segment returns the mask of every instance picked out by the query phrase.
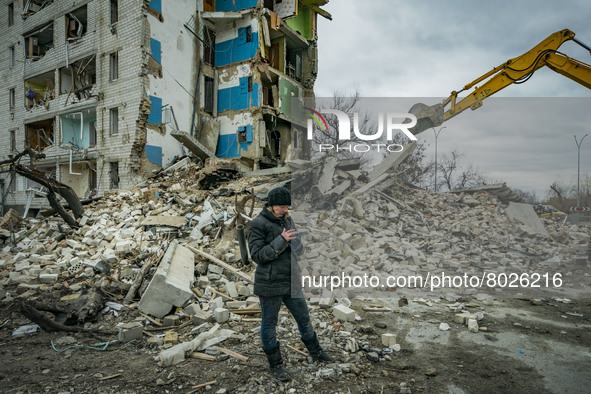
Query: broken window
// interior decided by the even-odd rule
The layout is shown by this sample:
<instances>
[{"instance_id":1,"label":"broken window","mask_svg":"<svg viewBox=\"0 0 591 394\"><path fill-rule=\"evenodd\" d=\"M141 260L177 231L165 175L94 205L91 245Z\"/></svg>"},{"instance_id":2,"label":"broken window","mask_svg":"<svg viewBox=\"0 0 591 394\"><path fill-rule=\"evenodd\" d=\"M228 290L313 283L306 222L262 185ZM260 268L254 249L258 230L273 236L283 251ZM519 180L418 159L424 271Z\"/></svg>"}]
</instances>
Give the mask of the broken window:
<instances>
[{"instance_id":1,"label":"broken window","mask_svg":"<svg viewBox=\"0 0 591 394\"><path fill-rule=\"evenodd\" d=\"M46 148L54 144L55 140L54 125L54 119L50 118L45 120L31 123L25 125L25 147L33 149L40 152Z\"/></svg>"},{"instance_id":2,"label":"broken window","mask_svg":"<svg viewBox=\"0 0 591 394\"><path fill-rule=\"evenodd\" d=\"M9 134L10 140L10 152L14 152L17 151L16 140L16 130L10 130Z\"/></svg>"},{"instance_id":3,"label":"broken window","mask_svg":"<svg viewBox=\"0 0 591 394\"><path fill-rule=\"evenodd\" d=\"M77 40L85 34L87 30L87 25L88 21L87 16L87 7L83 6L67 14L66 15L66 41L72 41Z\"/></svg>"},{"instance_id":4,"label":"broken window","mask_svg":"<svg viewBox=\"0 0 591 394\"><path fill-rule=\"evenodd\" d=\"M46 7L52 3L53 3L53 0L23 0L23 18L25 18L41 10Z\"/></svg>"},{"instance_id":5,"label":"broken window","mask_svg":"<svg viewBox=\"0 0 591 394\"><path fill-rule=\"evenodd\" d=\"M110 21L111 25L118 23L118 0L110 0Z\"/></svg>"},{"instance_id":6,"label":"broken window","mask_svg":"<svg viewBox=\"0 0 591 394\"><path fill-rule=\"evenodd\" d=\"M62 136L61 141L62 145L70 145L78 149L85 149L95 145L96 143L96 130L95 126L96 118L96 109L87 109L77 112L75 112L60 116L61 134Z\"/></svg>"},{"instance_id":7,"label":"broken window","mask_svg":"<svg viewBox=\"0 0 591 394\"><path fill-rule=\"evenodd\" d=\"M115 52L110 54L110 59L109 66L110 64L109 73L109 77L111 81L118 79L118 52Z\"/></svg>"},{"instance_id":8,"label":"broken window","mask_svg":"<svg viewBox=\"0 0 591 394\"><path fill-rule=\"evenodd\" d=\"M216 36L214 31L204 26L204 62L214 67L215 63L215 40Z\"/></svg>"},{"instance_id":9,"label":"broken window","mask_svg":"<svg viewBox=\"0 0 591 394\"><path fill-rule=\"evenodd\" d=\"M210 77L206 76L204 78L205 95L204 106L204 111L213 114L214 100L214 79Z\"/></svg>"},{"instance_id":10,"label":"broken window","mask_svg":"<svg viewBox=\"0 0 591 394\"><path fill-rule=\"evenodd\" d=\"M119 169L118 162L114 161L115 162L110 162L110 187L111 189L115 189L119 188Z\"/></svg>"},{"instance_id":11,"label":"broken window","mask_svg":"<svg viewBox=\"0 0 591 394\"><path fill-rule=\"evenodd\" d=\"M287 56L286 58L287 62L286 69L285 73L290 77L298 81L301 81L302 73L302 59L301 50L290 50L288 46Z\"/></svg>"},{"instance_id":12,"label":"broken window","mask_svg":"<svg viewBox=\"0 0 591 394\"><path fill-rule=\"evenodd\" d=\"M118 120L119 122L118 115L118 109L119 108L115 107L110 109L110 126L109 130L111 135L115 135L119 133L118 128Z\"/></svg>"},{"instance_id":13,"label":"broken window","mask_svg":"<svg viewBox=\"0 0 591 394\"><path fill-rule=\"evenodd\" d=\"M8 6L8 26L13 26L14 24L14 3L10 3Z\"/></svg>"},{"instance_id":14,"label":"broken window","mask_svg":"<svg viewBox=\"0 0 591 394\"><path fill-rule=\"evenodd\" d=\"M68 94L68 98L80 100L91 97L91 90L96 83L96 59L95 55L93 55L74 62L69 65L69 67L63 67L59 69L60 94Z\"/></svg>"},{"instance_id":15,"label":"broken window","mask_svg":"<svg viewBox=\"0 0 591 394\"><path fill-rule=\"evenodd\" d=\"M246 41L247 43L252 42L252 28L251 26L247 26L246 29Z\"/></svg>"},{"instance_id":16,"label":"broken window","mask_svg":"<svg viewBox=\"0 0 591 394\"><path fill-rule=\"evenodd\" d=\"M247 85L247 90L248 92L252 92L253 90L253 78L252 76L248 76Z\"/></svg>"},{"instance_id":17,"label":"broken window","mask_svg":"<svg viewBox=\"0 0 591 394\"><path fill-rule=\"evenodd\" d=\"M25 43L26 58L35 61L41 59L54 46L53 27L53 22L52 22L33 32L28 33L24 35Z\"/></svg>"},{"instance_id":18,"label":"broken window","mask_svg":"<svg viewBox=\"0 0 591 394\"><path fill-rule=\"evenodd\" d=\"M16 59L15 56L15 46L11 46L9 49L9 68L14 68Z\"/></svg>"},{"instance_id":19,"label":"broken window","mask_svg":"<svg viewBox=\"0 0 591 394\"><path fill-rule=\"evenodd\" d=\"M41 105L48 105L50 100L54 100L55 96L54 72L52 71L40 75L26 79L24 86L25 108L30 109L35 106Z\"/></svg>"},{"instance_id":20,"label":"broken window","mask_svg":"<svg viewBox=\"0 0 591 394\"><path fill-rule=\"evenodd\" d=\"M15 104L16 100L15 93L15 88L11 88L9 91L9 108L11 111L15 109Z\"/></svg>"}]
</instances>

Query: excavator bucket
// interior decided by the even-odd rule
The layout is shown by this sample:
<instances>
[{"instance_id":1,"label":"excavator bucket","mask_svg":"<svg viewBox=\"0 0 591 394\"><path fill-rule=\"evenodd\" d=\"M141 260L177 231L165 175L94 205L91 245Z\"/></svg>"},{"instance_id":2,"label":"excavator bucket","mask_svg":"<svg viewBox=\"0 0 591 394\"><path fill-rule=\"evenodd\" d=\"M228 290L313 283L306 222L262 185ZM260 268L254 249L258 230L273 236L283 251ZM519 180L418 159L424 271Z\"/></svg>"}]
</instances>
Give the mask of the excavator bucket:
<instances>
[{"instance_id":1,"label":"excavator bucket","mask_svg":"<svg viewBox=\"0 0 591 394\"><path fill-rule=\"evenodd\" d=\"M409 129L409 130L414 136L426 130L440 125L443 123L443 119L444 109L443 104L438 104L431 106L421 103L417 103L410 108L409 113L415 115L417 119L417 125Z\"/></svg>"}]
</instances>

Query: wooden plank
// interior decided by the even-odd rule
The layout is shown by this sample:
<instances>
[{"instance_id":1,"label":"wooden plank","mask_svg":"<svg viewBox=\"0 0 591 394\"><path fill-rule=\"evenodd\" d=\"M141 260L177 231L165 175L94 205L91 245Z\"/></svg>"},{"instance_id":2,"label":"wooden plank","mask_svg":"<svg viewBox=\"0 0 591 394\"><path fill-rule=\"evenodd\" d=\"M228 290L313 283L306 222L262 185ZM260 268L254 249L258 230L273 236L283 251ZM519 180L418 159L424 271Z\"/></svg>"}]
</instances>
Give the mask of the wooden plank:
<instances>
[{"instance_id":1,"label":"wooden plank","mask_svg":"<svg viewBox=\"0 0 591 394\"><path fill-rule=\"evenodd\" d=\"M139 314L143 317L147 319L154 324L160 327L162 326L162 323L141 312Z\"/></svg>"},{"instance_id":2,"label":"wooden plank","mask_svg":"<svg viewBox=\"0 0 591 394\"><path fill-rule=\"evenodd\" d=\"M205 353L198 352L194 352L190 354L191 359L192 358L210 361L215 361L216 358L213 356L209 355Z\"/></svg>"},{"instance_id":3,"label":"wooden plank","mask_svg":"<svg viewBox=\"0 0 591 394\"><path fill-rule=\"evenodd\" d=\"M217 384L217 380L213 380L213 381L206 382L195 386L192 386L193 389L196 389L201 388L206 386L211 385Z\"/></svg>"},{"instance_id":4,"label":"wooden plank","mask_svg":"<svg viewBox=\"0 0 591 394\"><path fill-rule=\"evenodd\" d=\"M289 345L290 344L285 345L290 349L295 351L307 357L308 355L308 354L294 347Z\"/></svg>"},{"instance_id":5,"label":"wooden plank","mask_svg":"<svg viewBox=\"0 0 591 394\"><path fill-rule=\"evenodd\" d=\"M251 276L248 275L226 263L215 257L201 250L199 250L187 244L182 244L187 248L195 253L196 253L227 270L242 278L250 283L255 283Z\"/></svg>"},{"instance_id":6,"label":"wooden plank","mask_svg":"<svg viewBox=\"0 0 591 394\"><path fill-rule=\"evenodd\" d=\"M102 381L117 377L121 376L121 373L117 374L116 374L104 377L97 379L100 381Z\"/></svg>"},{"instance_id":7,"label":"wooden plank","mask_svg":"<svg viewBox=\"0 0 591 394\"><path fill-rule=\"evenodd\" d=\"M262 318L242 318L241 322L261 322L262 320Z\"/></svg>"},{"instance_id":8,"label":"wooden plank","mask_svg":"<svg viewBox=\"0 0 591 394\"><path fill-rule=\"evenodd\" d=\"M248 359L249 358L245 356L231 350L221 347L219 347L219 350L223 353L228 355L241 361L247 361Z\"/></svg>"}]
</instances>

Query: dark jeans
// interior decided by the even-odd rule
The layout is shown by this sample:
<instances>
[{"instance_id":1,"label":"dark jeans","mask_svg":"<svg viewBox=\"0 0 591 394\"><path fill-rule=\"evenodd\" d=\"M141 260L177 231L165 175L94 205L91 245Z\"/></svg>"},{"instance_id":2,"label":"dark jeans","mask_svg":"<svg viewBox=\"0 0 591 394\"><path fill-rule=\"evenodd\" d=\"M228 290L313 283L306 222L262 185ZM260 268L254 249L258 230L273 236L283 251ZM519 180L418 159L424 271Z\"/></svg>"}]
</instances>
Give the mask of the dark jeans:
<instances>
[{"instance_id":1,"label":"dark jeans","mask_svg":"<svg viewBox=\"0 0 591 394\"><path fill-rule=\"evenodd\" d=\"M260 301L262 314L261 331L262 346L264 350L275 348L278 344L276 333L276 327L281 304L285 304L297 323L302 341L313 339L315 335L310 319L307 304L305 298L292 298L288 295L284 296L272 297L260 297Z\"/></svg>"}]
</instances>

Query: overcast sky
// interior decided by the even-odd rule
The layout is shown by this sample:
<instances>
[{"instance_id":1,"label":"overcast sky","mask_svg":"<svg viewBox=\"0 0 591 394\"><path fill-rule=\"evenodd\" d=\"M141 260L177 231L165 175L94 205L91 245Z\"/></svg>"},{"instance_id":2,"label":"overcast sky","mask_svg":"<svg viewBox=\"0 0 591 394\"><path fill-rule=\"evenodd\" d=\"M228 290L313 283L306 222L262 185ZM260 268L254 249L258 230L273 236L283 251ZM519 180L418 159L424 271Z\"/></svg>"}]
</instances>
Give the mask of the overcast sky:
<instances>
[{"instance_id":1,"label":"overcast sky","mask_svg":"<svg viewBox=\"0 0 591 394\"><path fill-rule=\"evenodd\" d=\"M554 32L567 28L576 33L576 38L591 46L591 7L586 0L562 2L540 1L453 1L331 0L324 8L332 14L333 21L319 18L319 74L315 87L316 97L330 97L335 92L350 92L357 88L364 97L422 97L418 101L431 105L507 60L523 54ZM486 176L507 182L509 186L536 192L542 198L553 181L576 183L577 167L577 150L573 135L591 134L591 90L584 87L548 69L540 69L526 84L510 86L484 102L484 106L473 112L469 110L446 122L438 140L439 157L455 148L463 153L465 163L472 163ZM591 65L591 54L573 42L566 42L559 51ZM591 135L585 139L581 148L581 174L591 173ZM428 155L434 156L434 130L428 130L419 136L429 144Z\"/></svg>"}]
</instances>

